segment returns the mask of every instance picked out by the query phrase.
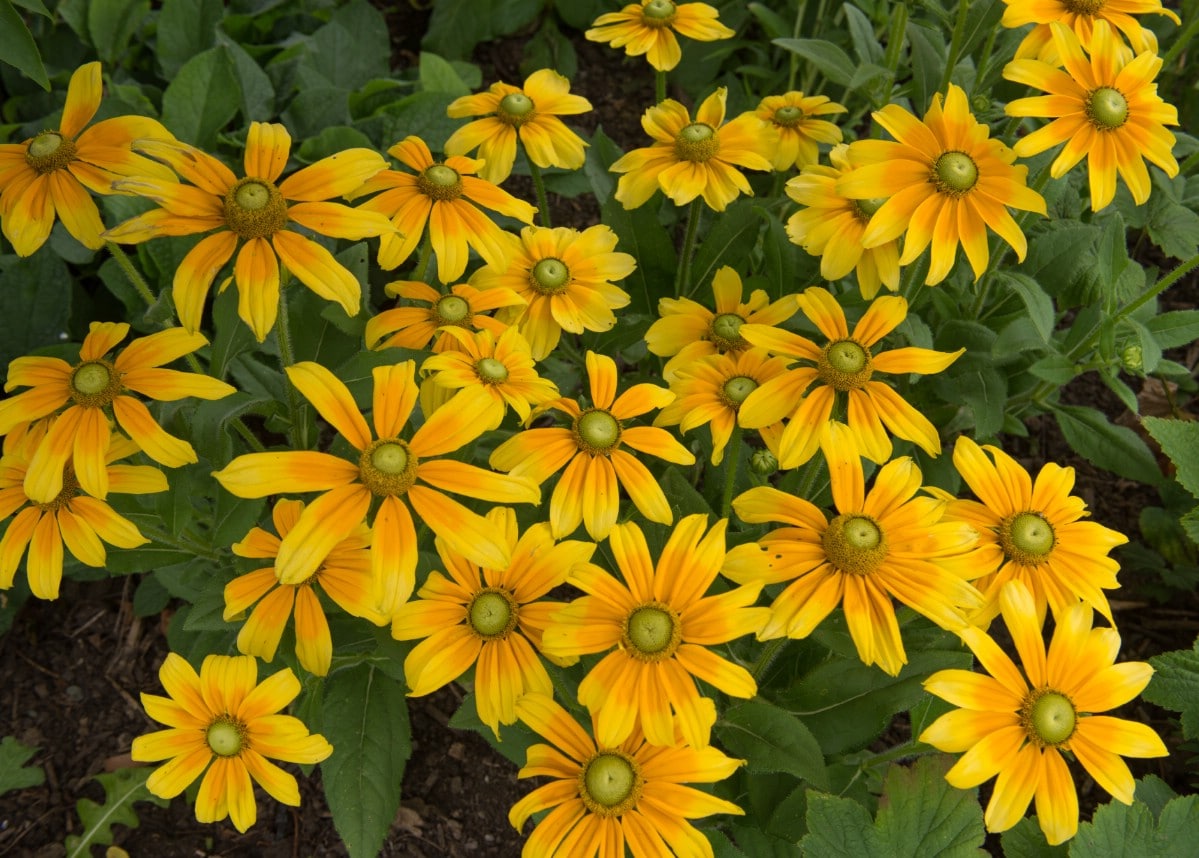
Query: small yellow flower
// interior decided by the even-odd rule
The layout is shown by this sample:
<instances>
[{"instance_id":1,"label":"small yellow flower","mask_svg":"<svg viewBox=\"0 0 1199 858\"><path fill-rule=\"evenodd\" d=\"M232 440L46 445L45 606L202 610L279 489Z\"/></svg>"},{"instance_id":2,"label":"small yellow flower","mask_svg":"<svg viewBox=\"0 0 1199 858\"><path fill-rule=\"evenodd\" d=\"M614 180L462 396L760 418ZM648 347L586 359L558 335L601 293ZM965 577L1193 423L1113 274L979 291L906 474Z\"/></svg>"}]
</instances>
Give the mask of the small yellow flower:
<instances>
[{"instance_id":1,"label":"small yellow flower","mask_svg":"<svg viewBox=\"0 0 1199 858\"><path fill-rule=\"evenodd\" d=\"M778 145L771 159L775 170L782 171L795 167L801 168L818 161L818 143L837 144L842 140L841 130L833 123L818 117L847 112L843 105L833 102L826 96L806 96L801 92L791 91L779 96L768 96L760 102L756 111L758 117L778 130Z\"/></svg>"},{"instance_id":2,"label":"small yellow flower","mask_svg":"<svg viewBox=\"0 0 1199 858\"><path fill-rule=\"evenodd\" d=\"M677 4L668 0L641 0L640 4L634 3L624 7L618 12L602 14L584 34L589 41L608 43L614 48L624 48L628 56L645 55L651 66L659 71L669 71L677 65L681 58L681 50L675 32L698 41L714 41L733 37L736 33L718 21L718 10L708 4L698 2Z\"/></svg>"},{"instance_id":3,"label":"small yellow flower","mask_svg":"<svg viewBox=\"0 0 1199 858\"><path fill-rule=\"evenodd\" d=\"M384 290L388 295L423 304L428 306L397 306L379 313L367 322L364 336L368 348L375 350L397 347L412 350L424 350L433 340L432 351L440 353L455 342L446 335L445 328L453 326L467 331L486 330L498 338L508 326L486 312L524 304L524 299L511 290L498 287L480 290L466 284L455 284L446 295L421 281L400 281L387 283Z\"/></svg>"}]
</instances>

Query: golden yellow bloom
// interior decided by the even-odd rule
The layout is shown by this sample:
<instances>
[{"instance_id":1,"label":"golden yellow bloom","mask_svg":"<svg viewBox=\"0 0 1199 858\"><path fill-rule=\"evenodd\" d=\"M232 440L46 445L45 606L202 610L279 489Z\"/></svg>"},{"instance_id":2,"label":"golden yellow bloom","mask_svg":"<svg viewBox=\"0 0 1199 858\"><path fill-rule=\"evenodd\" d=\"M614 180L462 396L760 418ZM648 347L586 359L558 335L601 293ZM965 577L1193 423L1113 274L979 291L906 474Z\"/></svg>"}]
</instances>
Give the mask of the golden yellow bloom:
<instances>
[{"instance_id":1,"label":"golden yellow bloom","mask_svg":"<svg viewBox=\"0 0 1199 858\"><path fill-rule=\"evenodd\" d=\"M676 722L683 741L695 748L707 745L716 714L714 701L700 695L695 683L696 677L733 697L750 698L757 692L756 683L748 671L705 648L757 632L768 619L768 609L753 607L761 586L741 586L713 596L705 595L724 565L726 520L721 518L709 531L706 515L690 515L678 522L655 564L641 530L633 521L613 526L608 543L624 583L591 562L572 566L567 581L588 594L555 613L543 636L543 649L548 655L571 656L608 652L590 671L579 686L579 700L594 716L596 737L602 745L613 746L626 740L638 724L650 745L676 745Z\"/></svg>"},{"instance_id":2,"label":"golden yellow bloom","mask_svg":"<svg viewBox=\"0 0 1199 858\"><path fill-rule=\"evenodd\" d=\"M378 350L395 347L421 351L433 340L432 352L441 352L453 343L441 329L448 326L456 326L465 330L486 330L498 338L509 326L485 313L490 310L524 304L523 298L506 288L493 288L481 291L467 284L457 284L445 295L422 281L401 281L389 282L384 288L388 295L427 304L427 307L397 306L379 313L368 320L365 331L365 340L368 348Z\"/></svg>"},{"instance_id":3,"label":"golden yellow bloom","mask_svg":"<svg viewBox=\"0 0 1199 858\"><path fill-rule=\"evenodd\" d=\"M294 230L291 223L333 238L359 239L392 234L391 224L375 213L327 201L347 194L387 165L378 154L366 149L351 149L329 156L278 181L288 161L292 138L282 125L252 122L244 155L245 178L239 179L221 161L185 143L140 140L135 145L136 150L164 162L192 185L140 176L115 183L114 188L149 198L162 206L110 229L103 237L130 245L163 236L190 235L215 230L189 251L175 273L172 294L180 322L189 331L197 331L212 281L238 248L233 273L239 296L238 313L261 343L274 325L279 306L280 263L315 294L339 304L349 316L356 316L361 306L361 287L357 279L322 246Z\"/></svg>"},{"instance_id":4,"label":"golden yellow bloom","mask_svg":"<svg viewBox=\"0 0 1199 858\"><path fill-rule=\"evenodd\" d=\"M670 385L677 398L661 410L653 424L659 426L679 425L682 434L705 424L710 425L713 448L711 461L715 466L720 464L734 427L740 423L740 408L745 399L758 387L785 371L787 361L778 357L771 357L765 349L751 348L745 350L701 357L680 367ZM771 439L768 447L782 430L781 423L770 427L763 427L763 434Z\"/></svg>"},{"instance_id":5,"label":"golden yellow bloom","mask_svg":"<svg viewBox=\"0 0 1199 858\"><path fill-rule=\"evenodd\" d=\"M1019 157L1029 157L1061 143L1066 143L1052 164L1051 176L1060 178L1086 157L1092 210L1097 211L1109 204L1115 195L1117 171L1139 206L1148 200L1152 186L1144 158L1150 160L1173 178L1180 169L1171 152L1176 137L1163 126L1178 124L1177 109L1159 98L1154 80L1162 65L1161 58L1148 51L1127 62L1122 56L1122 45L1105 20L1097 20L1088 58L1073 31L1058 22L1049 25L1065 71L1035 59L1017 59L1004 67L1005 78L1044 90L1048 95L1018 99L1007 104L1007 115L1053 118L1051 123L1018 140L1013 149Z\"/></svg>"},{"instance_id":6,"label":"golden yellow bloom","mask_svg":"<svg viewBox=\"0 0 1199 858\"><path fill-rule=\"evenodd\" d=\"M907 301L899 296L886 296L875 299L850 334L844 312L834 297L824 288L811 287L796 299L803 312L829 341L822 347L799 334L759 325L742 326L741 335L758 347L812 364L795 366L754 390L740 408L742 425L753 428L768 426L785 417L790 418L779 442L780 467L794 468L808 461L818 448L822 429L830 422L838 396L843 394L847 401L848 426L863 456L881 465L890 459L893 447L887 432L917 444L931 456L939 455L941 446L938 429L887 384L873 379L874 373L933 373L943 371L965 352L964 348L950 354L911 346L874 354L871 349L907 317Z\"/></svg>"},{"instance_id":7,"label":"golden yellow bloom","mask_svg":"<svg viewBox=\"0 0 1199 858\"><path fill-rule=\"evenodd\" d=\"M505 232L480 210L480 206L531 224L536 208L475 175L484 167L484 161L452 155L443 162L435 162L426 143L418 137L410 136L388 149L389 153L418 174L384 169L352 193L353 198L382 191L361 205L362 210L382 213L390 219L399 232L382 236L378 264L388 270L398 267L419 245L428 224L430 245L436 257L438 277L443 284L458 280L465 270L471 247L489 264L502 267L506 261Z\"/></svg>"},{"instance_id":8,"label":"golden yellow bloom","mask_svg":"<svg viewBox=\"0 0 1199 858\"><path fill-rule=\"evenodd\" d=\"M956 631L966 626L965 611L975 611L982 603L982 596L967 580L977 574L972 551L977 537L967 524L943 519L944 502L915 494L921 487L921 471L908 456L893 460L879 469L872 489L866 493L860 458L847 428L831 423L825 445L836 515L830 520L811 502L770 487L753 488L734 499L733 508L742 520L752 523L778 522L788 526L771 531L759 540L761 552L735 553L725 571L726 576L738 582L774 583L792 581L773 601L771 618L758 634L759 639L807 637L834 608L841 604L851 636L863 663L876 665L894 677L907 662L892 600L902 602L943 628ZM765 555L767 572L762 573L758 555Z\"/></svg>"},{"instance_id":9,"label":"golden yellow bloom","mask_svg":"<svg viewBox=\"0 0 1199 858\"><path fill-rule=\"evenodd\" d=\"M677 101L668 99L648 109L642 118L642 127L656 142L649 147L635 149L611 164L610 171L624 174L618 181L615 197L628 210L644 204L659 188L677 205L684 205L701 196L710 208L721 212L740 194L754 194L747 180L737 167L771 171L770 155L777 149L777 131L749 111L725 124L726 89L722 86L706 98L699 107L693 122L687 109Z\"/></svg>"},{"instance_id":10,"label":"golden yellow bloom","mask_svg":"<svg viewBox=\"0 0 1199 858\"><path fill-rule=\"evenodd\" d=\"M317 450L242 454L214 475L228 491L242 498L301 492L323 492L302 514L281 542L274 567L281 584L296 585L312 576L328 553L357 528L377 501L371 529L370 561L381 613L392 615L414 589L418 547L414 523L406 499L418 516L456 551L483 565L502 567L510 561L508 549L494 526L442 492L447 491L497 503L538 502L541 494L528 479L497 474L444 456L475 440L486 428L482 418L490 407L490 398L480 390L465 390L431 416L407 440L400 435L417 401L414 361L374 368L373 419L375 437L345 384L323 366L303 361L285 369L289 379L327 422L359 453L351 460Z\"/></svg>"},{"instance_id":11,"label":"golden yellow bloom","mask_svg":"<svg viewBox=\"0 0 1199 858\"><path fill-rule=\"evenodd\" d=\"M1144 689L1154 670L1143 662L1114 663L1121 639L1114 628L1092 628L1091 608L1077 603L1059 614L1051 642L1046 652L1035 598L1019 581L1012 581L1003 588L1000 599L1003 616L1023 666L1023 673L983 630L971 626L959 632L989 675L960 670L941 670L923 682L927 691L961 708L943 715L922 733L919 740L946 752L963 754L945 777L956 788L971 789L993 777L997 778L984 818L988 831L1002 832L1017 824L1034 798L1039 825L1051 845L1073 838L1079 825L1077 796L1063 752L1069 752L1098 784L1123 804L1132 804L1135 782L1122 757L1161 757L1169 753L1158 735L1145 724L1098 714L1127 703Z\"/></svg>"},{"instance_id":12,"label":"golden yellow bloom","mask_svg":"<svg viewBox=\"0 0 1199 858\"><path fill-rule=\"evenodd\" d=\"M516 704L519 719L553 745L535 744L527 750L527 763L518 774L520 778L542 776L553 779L527 795L511 808L509 819L519 832L534 813L550 810L530 835L521 854L527 858L626 858L626 845L633 858L667 858L671 855L713 857L710 841L687 821L717 813L743 814L740 807L684 783L714 783L730 776L745 761L731 759L713 747L656 746L645 743L637 730L615 747L593 740L563 708L546 695L528 694Z\"/></svg>"},{"instance_id":13,"label":"golden yellow bloom","mask_svg":"<svg viewBox=\"0 0 1199 858\"><path fill-rule=\"evenodd\" d=\"M107 561L103 541L120 548L135 548L148 542L133 523L114 511L107 503L84 492L69 464L59 472L63 487L47 502L30 497L23 486L35 451L43 442L43 435L58 417L31 426L14 444L6 440L4 456L0 456L0 522L11 518L0 542L0 591L10 588L27 547L26 573L33 596L50 601L58 597L63 568L64 548L81 563L103 570ZM166 477L155 467L113 463L138 451L137 445L120 435L112 435L101 460L107 491L126 494L147 494L168 490Z\"/></svg>"},{"instance_id":14,"label":"golden yellow bloom","mask_svg":"<svg viewBox=\"0 0 1199 858\"><path fill-rule=\"evenodd\" d=\"M819 155L817 143L838 144L842 139L842 132L834 123L817 117L847 112L843 105L833 102L826 96L805 96L802 92L790 91L780 96L767 96L759 104L755 112L759 118L775 128L778 133L778 145L771 159L776 172L817 163Z\"/></svg>"},{"instance_id":15,"label":"golden yellow bloom","mask_svg":"<svg viewBox=\"0 0 1199 858\"><path fill-rule=\"evenodd\" d=\"M650 326L644 337L649 351L655 355L671 357L663 369L663 379L673 383L679 369L705 356L743 351L751 346L740 334L741 325L748 323L767 326L780 324L793 316L797 309L791 296L772 302L764 289L754 289L747 302L743 302L743 283L736 271L728 266L722 266L714 275L712 284L715 312L688 298L660 298L658 307L660 318Z\"/></svg>"},{"instance_id":16,"label":"golden yellow bloom","mask_svg":"<svg viewBox=\"0 0 1199 858\"><path fill-rule=\"evenodd\" d=\"M640 4L635 3L627 5L618 12L601 14L584 34L588 40L610 44L614 48L623 48L628 56L645 55L651 66L659 71L668 71L674 68L681 59L681 51L675 32L699 41L714 41L733 37L736 32L718 22L718 10L708 4L698 2L677 4L668 0L641 0Z\"/></svg>"},{"instance_id":17,"label":"golden yellow bloom","mask_svg":"<svg viewBox=\"0 0 1199 858\"><path fill-rule=\"evenodd\" d=\"M953 267L960 243L977 279L986 270L989 260L987 226L1014 248L1021 262L1027 251L1026 237L1008 212L1007 206L1046 215L1045 199L1027 186L1027 167L1013 164L1016 154L997 139L990 139L988 128L972 116L965 91L952 83L942 109L942 95L936 94L923 122L894 103L871 115L899 141L863 140L851 144L851 161L861 165L839 178L835 190L848 198L870 200L888 198L873 215L861 240L864 248L878 247L906 233L899 265L911 264L931 244L931 266L925 282L931 286L943 281Z\"/></svg>"},{"instance_id":18,"label":"golden yellow bloom","mask_svg":"<svg viewBox=\"0 0 1199 858\"><path fill-rule=\"evenodd\" d=\"M421 640L404 660L405 675L413 696L423 696L448 684L474 665L474 691L479 718L499 736L499 725L517 721L516 703L525 693L553 694L552 683L537 654L544 629L561 603L540 601L550 590L564 582L572 565L590 560L595 544L570 540L555 544L548 523L538 523L519 535L514 510L496 507L486 517L503 533L513 561L504 568L480 567L448 547L441 538L434 541L446 572L433 571L419 592L420 599L403 604L393 619L392 636L399 640Z\"/></svg>"},{"instance_id":19,"label":"golden yellow bloom","mask_svg":"<svg viewBox=\"0 0 1199 858\"><path fill-rule=\"evenodd\" d=\"M789 239L810 254L821 257L821 277L829 281L838 280L856 270L859 290L866 300L874 299L882 284L894 293L899 287L899 242L897 238L869 248L864 246L863 237L873 214L885 203L884 199L850 199L837 191L837 182L853 168L851 157L854 150L845 143L833 147L830 153L831 166L812 164L805 166L801 174L789 180L785 187L786 194L804 208L789 217L785 227Z\"/></svg>"},{"instance_id":20,"label":"golden yellow bloom","mask_svg":"<svg viewBox=\"0 0 1199 858\"><path fill-rule=\"evenodd\" d=\"M444 150L448 155L465 155L476 148L484 163L478 173L481 179L498 184L510 176L515 157L518 137L530 161L541 167L559 167L570 170L578 169L584 164L587 143L563 123L559 116L580 114L592 110L591 102L581 96L570 94L570 80L550 69L541 69L529 76L521 88L497 81L487 92L460 97L449 105L446 113L452 118L484 116L455 131L445 143Z\"/></svg>"},{"instance_id":21,"label":"golden yellow bloom","mask_svg":"<svg viewBox=\"0 0 1199 858\"><path fill-rule=\"evenodd\" d=\"M170 761L154 771L146 781L147 790L166 800L179 795L207 769L196 799L196 820L213 823L229 816L237 830L244 832L255 823L257 811L251 779L280 803L299 807L300 797L295 777L268 760L310 765L326 760L334 749L320 734L311 734L300 719L279 713L298 695L302 687L290 669L284 669L257 683L257 662L250 656L207 655L198 674L180 655L169 653L158 674L168 697L142 693L141 702L150 717L170 728L134 738L130 755L136 762Z\"/></svg>"},{"instance_id":22,"label":"golden yellow bloom","mask_svg":"<svg viewBox=\"0 0 1199 858\"><path fill-rule=\"evenodd\" d=\"M80 349L80 361L73 366L60 358L31 356L17 358L10 364L5 391L27 385L30 389L0 402L0 435L65 408L31 459L24 487L30 498L41 503L51 503L63 490L63 471L69 460L79 485L89 494L102 499L108 491L105 458L109 446L110 414L142 451L160 464L176 468L198 460L191 444L164 431L141 401L128 394L136 392L159 401L173 401L187 397L219 399L236 391L231 385L204 375L161 368L208 343L202 335L173 328L133 340L114 360L105 356L130 332L128 323L92 323Z\"/></svg>"},{"instance_id":23,"label":"golden yellow bloom","mask_svg":"<svg viewBox=\"0 0 1199 858\"><path fill-rule=\"evenodd\" d=\"M92 250L102 247L104 227L98 208L88 193L114 194L113 181L129 175L150 175L167 182L174 178L168 169L134 153L130 146L135 139L153 137L169 140L173 136L155 120L139 116L120 116L99 122L84 130L99 109L103 85L100 62L92 62L79 67L71 77L59 129L43 131L20 144L0 144L0 227L18 255L27 257L39 249L49 236L56 216L78 241Z\"/></svg>"},{"instance_id":24,"label":"golden yellow bloom","mask_svg":"<svg viewBox=\"0 0 1199 858\"><path fill-rule=\"evenodd\" d=\"M1007 581L1021 581L1033 596L1039 617L1043 617L1048 603L1057 617L1081 600L1112 622L1111 610L1103 590L1116 588L1119 565L1107 553L1128 541L1126 536L1094 522L1083 521L1089 514L1082 499L1070 494L1075 478L1074 469L1047 462L1033 481L1026 470L998 447L978 445L964 435L956 441L952 461L964 480L981 502L954 499L948 506L947 517L970 524L979 534L978 572L983 575L977 583L987 600L974 622L986 624L999 612L999 595Z\"/></svg>"},{"instance_id":25,"label":"golden yellow bloom","mask_svg":"<svg viewBox=\"0 0 1199 858\"><path fill-rule=\"evenodd\" d=\"M669 390L648 383L636 385L617 396L618 376L614 359L588 351L586 358L592 407L583 409L576 400L563 397L542 406L559 410L573 418L571 428L536 428L518 432L494 450L490 458L491 466L539 484L565 466L550 500L550 520L555 538L569 536L582 521L593 540L605 539L616 522L619 512L619 490L622 485L639 511L650 520L666 524L673 522L673 512L653 474L623 447L679 464L692 465L696 458L664 429L644 426L626 426L624 422L667 404L675 397Z\"/></svg>"},{"instance_id":26,"label":"golden yellow bloom","mask_svg":"<svg viewBox=\"0 0 1199 858\"><path fill-rule=\"evenodd\" d=\"M238 634L237 646L242 653L260 658L269 663L273 660L284 630L294 611L295 621L296 654L302 667L315 675L328 675L332 654L332 640L329 626L316 591L317 586L348 614L367 619L377 625L385 624L388 618L376 610L369 554L370 534L365 525L361 525L329 552L312 575L298 584L287 585L280 582L274 565L238 577L224 586L224 619L227 623L236 619L252 606L253 610ZM258 527L251 529L244 539L232 546L233 553L240 557L274 560L279 552L281 541L296 525L305 506L300 500L281 499L273 506L272 517L278 536Z\"/></svg>"},{"instance_id":27,"label":"golden yellow bloom","mask_svg":"<svg viewBox=\"0 0 1199 858\"><path fill-rule=\"evenodd\" d=\"M1002 25L1009 28L1017 28L1031 23L1035 25L1018 48L1016 56L1022 58L1035 57L1041 48L1052 40L1049 34L1049 25L1056 22L1069 27L1088 51L1093 51L1092 39L1097 24L1101 21L1123 33L1138 54L1148 50L1156 53L1157 43L1156 36L1132 16L1142 14L1158 14L1167 16L1177 25L1181 21L1176 13L1162 6L1161 0L1004 0L1007 7L1001 21Z\"/></svg>"},{"instance_id":28,"label":"golden yellow bloom","mask_svg":"<svg viewBox=\"0 0 1199 858\"><path fill-rule=\"evenodd\" d=\"M487 291L498 288L514 291L524 302L523 306L509 305L497 314L501 320L518 327L529 343L535 360L543 360L558 345L562 330L577 334L585 330L606 331L615 326L616 318L612 310L627 306L630 296L612 282L629 276L636 269L635 257L615 250L618 236L608 227L599 223L581 232L572 228L524 227L519 238L509 233L502 236L507 248L507 262L502 265L489 265L474 273L470 281L475 287Z\"/></svg>"}]
</instances>

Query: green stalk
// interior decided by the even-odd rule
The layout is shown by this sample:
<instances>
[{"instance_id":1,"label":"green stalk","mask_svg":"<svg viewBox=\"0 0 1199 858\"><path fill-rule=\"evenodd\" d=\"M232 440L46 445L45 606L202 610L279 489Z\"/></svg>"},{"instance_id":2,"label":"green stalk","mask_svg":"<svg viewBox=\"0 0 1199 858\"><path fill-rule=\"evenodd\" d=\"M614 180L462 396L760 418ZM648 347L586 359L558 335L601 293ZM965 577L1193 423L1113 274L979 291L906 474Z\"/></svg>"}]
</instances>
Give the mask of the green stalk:
<instances>
[{"instance_id":1,"label":"green stalk","mask_svg":"<svg viewBox=\"0 0 1199 858\"><path fill-rule=\"evenodd\" d=\"M420 254L417 265L411 276L413 281L424 281L428 269L432 254L431 239L427 236L422 244Z\"/></svg>"},{"instance_id":2,"label":"green stalk","mask_svg":"<svg viewBox=\"0 0 1199 858\"><path fill-rule=\"evenodd\" d=\"M953 71L958 61L961 50L969 4L969 0L958 0L958 13L942 79L938 88L938 92L947 93L948 87L951 81Z\"/></svg>"},{"instance_id":3,"label":"green stalk","mask_svg":"<svg viewBox=\"0 0 1199 858\"><path fill-rule=\"evenodd\" d=\"M750 674L757 684L765 672L777 659L783 646L791 640L785 636L772 639L765 646L762 653L749 669Z\"/></svg>"},{"instance_id":4,"label":"green stalk","mask_svg":"<svg viewBox=\"0 0 1199 858\"><path fill-rule=\"evenodd\" d=\"M993 27L984 44L983 50L979 59L976 65L975 86L971 93L972 98L978 91L978 86L985 76L1000 27Z\"/></svg>"},{"instance_id":5,"label":"green stalk","mask_svg":"<svg viewBox=\"0 0 1199 858\"><path fill-rule=\"evenodd\" d=\"M1199 30L1199 17L1192 17L1182 32L1162 58L1162 69L1169 68L1178 57L1187 47L1192 39Z\"/></svg>"},{"instance_id":6,"label":"green stalk","mask_svg":"<svg viewBox=\"0 0 1199 858\"><path fill-rule=\"evenodd\" d=\"M552 226L547 194L540 169L531 158L527 158L531 176L536 194L540 216L541 227L549 228ZM529 154L526 149L526 157Z\"/></svg>"},{"instance_id":7,"label":"green stalk","mask_svg":"<svg viewBox=\"0 0 1199 858\"><path fill-rule=\"evenodd\" d=\"M795 87L795 82L798 71L798 67L799 55L793 52L788 52L789 56L789 69L787 91L793 91ZM799 0L794 23L792 37L797 39L802 31L802 24L806 11L807 0Z\"/></svg>"},{"instance_id":8,"label":"green stalk","mask_svg":"<svg viewBox=\"0 0 1199 858\"><path fill-rule=\"evenodd\" d=\"M743 431L739 423L734 422L733 430L726 448L726 455L729 457L721 502L720 516L727 519L731 513L731 506L738 468L742 452L742 439Z\"/></svg>"},{"instance_id":9,"label":"green stalk","mask_svg":"<svg viewBox=\"0 0 1199 858\"><path fill-rule=\"evenodd\" d=\"M682 297L685 290L691 292L687 287L691 264L691 256L693 256L699 218L699 207L702 199L697 197L690 204L683 245L677 271L674 292L674 298Z\"/></svg>"},{"instance_id":10,"label":"green stalk","mask_svg":"<svg viewBox=\"0 0 1199 858\"><path fill-rule=\"evenodd\" d=\"M279 310L275 330L283 370L297 363L289 328L289 316L285 282L280 284L279 297ZM302 405L293 386L289 381L286 385L289 403L289 411L292 428L293 442L298 449L308 449L306 423L302 418Z\"/></svg>"},{"instance_id":11,"label":"green stalk","mask_svg":"<svg viewBox=\"0 0 1199 858\"><path fill-rule=\"evenodd\" d=\"M662 70L656 70L655 75L655 103L660 104L667 98L667 72Z\"/></svg>"},{"instance_id":12,"label":"green stalk","mask_svg":"<svg viewBox=\"0 0 1199 858\"><path fill-rule=\"evenodd\" d=\"M889 32L886 52L884 56L884 65L891 74L891 80L894 81L908 21L908 8L905 2L893 4L891 26Z\"/></svg>"},{"instance_id":13,"label":"green stalk","mask_svg":"<svg viewBox=\"0 0 1199 858\"><path fill-rule=\"evenodd\" d=\"M114 259L122 269L128 279L148 307L153 307L157 300L146 281L133 264L129 257L119 245L112 241L105 241L105 245Z\"/></svg>"},{"instance_id":14,"label":"green stalk","mask_svg":"<svg viewBox=\"0 0 1199 858\"><path fill-rule=\"evenodd\" d=\"M1185 176L1197 165L1199 165L1199 149L1181 163L1179 174ZM1199 21L1199 17L1195 20Z\"/></svg>"}]
</instances>

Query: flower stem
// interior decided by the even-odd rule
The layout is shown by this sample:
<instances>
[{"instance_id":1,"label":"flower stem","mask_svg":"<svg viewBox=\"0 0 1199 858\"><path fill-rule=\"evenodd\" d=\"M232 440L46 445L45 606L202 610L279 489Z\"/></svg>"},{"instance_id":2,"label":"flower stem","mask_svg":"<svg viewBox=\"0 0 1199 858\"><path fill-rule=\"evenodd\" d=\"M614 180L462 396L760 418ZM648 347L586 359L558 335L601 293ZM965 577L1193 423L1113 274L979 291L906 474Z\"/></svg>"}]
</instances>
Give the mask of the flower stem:
<instances>
[{"instance_id":1,"label":"flower stem","mask_svg":"<svg viewBox=\"0 0 1199 858\"><path fill-rule=\"evenodd\" d=\"M1162 58L1162 68L1167 69L1187 47L1199 29L1199 17L1193 17Z\"/></svg>"},{"instance_id":2,"label":"flower stem","mask_svg":"<svg viewBox=\"0 0 1199 858\"><path fill-rule=\"evenodd\" d=\"M527 158L531 176L537 198L540 217L541 227L548 228L552 227L549 204L544 182L540 169L531 158ZM526 156L529 154L526 149Z\"/></svg>"},{"instance_id":3,"label":"flower stem","mask_svg":"<svg viewBox=\"0 0 1199 858\"><path fill-rule=\"evenodd\" d=\"M748 670L757 684L762 676L778 657L781 653L782 647L791 639L787 637L773 638L767 643L759 657Z\"/></svg>"},{"instance_id":4,"label":"flower stem","mask_svg":"<svg viewBox=\"0 0 1199 858\"><path fill-rule=\"evenodd\" d=\"M958 13L947 56L945 69L937 92L946 93L951 82L952 74L958 61L962 46L967 15L969 7L969 0L958 0Z\"/></svg>"},{"instance_id":5,"label":"flower stem","mask_svg":"<svg viewBox=\"0 0 1199 858\"><path fill-rule=\"evenodd\" d=\"M133 264L129 257L119 245L112 241L106 241L105 245L114 259L122 269L128 279L148 307L153 307L157 300L144 278Z\"/></svg>"},{"instance_id":6,"label":"flower stem","mask_svg":"<svg viewBox=\"0 0 1199 858\"><path fill-rule=\"evenodd\" d=\"M417 265L411 276L414 281L424 281L428 269L432 254L431 239L427 236L422 244L420 254Z\"/></svg>"},{"instance_id":7,"label":"flower stem","mask_svg":"<svg viewBox=\"0 0 1199 858\"><path fill-rule=\"evenodd\" d=\"M275 329L282 367L285 370L296 363L294 350L289 329L289 317L286 293L287 283L281 283L279 294L279 311ZM302 420L301 405L293 385L286 383L293 440L299 449L308 449L306 421Z\"/></svg>"},{"instance_id":8,"label":"flower stem","mask_svg":"<svg viewBox=\"0 0 1199 858\"><path fill-rule=\"evenodd\" d=\"M795 83L798 71L799 55L794 52L789 52L789 69L787 90L791 91L795 89ZM807 0L799 0L797 7L793 29L792 38L798 38L802 31L802 24L806 11Z\"/></svg>"},{"instance_id":9,"label":"flower stem","mask_svg":"<svg viewBox=\"0 0 1199 858\"><path fill-rule=\"evenodd\" d=\"M655 101L658 105L667 99L667 72L662 70L656 70L655 75Z\"/></svg>"},{"instance_id":10,"label":"flower stem","mask_svg":"<svg viewBox=\"0 0 1199 858\"><path fill-rule=\"evenodd\" d=\"M688 281L690 275L691 259L694 249L700 213L700 198L696 198L690 204L684 240L677 270L674 293L675 298L683 297L684 291L690 292Z\"/></svg>"},{"instance_id":11,"label":"flower stem","mask_svg":"<svg viewBox=\"0 0 1199 858\"><path fill-rule=\"evenodd\" d=\"M729 518L731 511L731 506L738 468L742 452L742 437L743 431L739 423L734 422L733 429L726 448L726 453L728 460L726 475L721 501L720 514L721 518Z\"/></svg>"},{"instance_id":12,"label":"flower stem","mask_svg":"<svg viewBox=\"0 0 1199 858\"><path fill-rule=\"evenodd\" d=\"M908 8L906 3L893 3L891 26L889 31L886 52L884 56L884 64L890 73L890 77L893 82L896 75L900 53L905 35L908 19Z\"/></svg>"}]
</instances>

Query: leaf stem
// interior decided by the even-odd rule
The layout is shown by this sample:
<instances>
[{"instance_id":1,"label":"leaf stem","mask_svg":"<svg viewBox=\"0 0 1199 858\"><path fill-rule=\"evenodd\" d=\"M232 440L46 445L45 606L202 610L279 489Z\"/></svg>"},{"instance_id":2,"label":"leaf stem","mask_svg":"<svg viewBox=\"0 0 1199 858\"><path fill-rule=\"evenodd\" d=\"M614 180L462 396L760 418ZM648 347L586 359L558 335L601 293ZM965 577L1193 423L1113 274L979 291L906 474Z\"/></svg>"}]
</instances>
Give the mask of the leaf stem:
<instances>
[{"instance_id":1,"label":"leaf stem","mask_svg":"<svg viewBox=\"0 0 1199 858\"><path fill-rule=\"evenodd\" d=\"M144 278L134 265L124 250L115 242L106 239L105 245L114 259L122 269L129 281L149 308L153 307L157 300Z\"/></svg>"},{"instance_id":2,"label":"leaf stem","mask_svg":"<svg viewBox=\"0 0 1199 858\"><path fill-rule=\"evenodd\" d=\"M215 562L221 561L222 556L209 548L193 542L180 540L158 529L139 525L139 530L143 536L151 540L187 553Z\"/></svg>"},{"instance_id":3,"label":"leaf stem","mask_svg":"<svg viewBox=\"0 0 1199 858\"><path fill-rule=\"evenodd\" d=\"M684 290L689 293L688 282L700 213L701 198L696 198L690 202L684 239L679 261L674 290L674 298L683 297Z\"/></svg>"},{"instance_id":4,"label":"leaf stem","mask_svg":"<svg viewBox=\"0 0 1199 858\"><path fill-rule=\"evenodd\" d=\"M757 684L760 679L781 653L782 647L792 639L784 636L772 639L767 643L759 657L748 670Z\"/></svg>"},{"instance_id":5,"label":"leaf stem","mask_svg":"<svg viewBox=\"0 0 1199 858\"><path fill-rule=\"evenodd\" d=\"M726 455L729 456L721 502L720 513L721 518L729 518L731 511L731 506L738 468L743 449L742 439L743 431L739 423L735 422L726 449Z\"/></svg>"},{"instance_id":6,"label":"leaf stem","mask_svg":"<svg viewBox=\"0 0 1199 858\"><path fill-rule=\"evenodd\" d=\"M552 228L550 210L544 182L540 168L534 162L531 157L528 157L527 147L525 151L539 208L541 226L545 228Z\"/></svg>"}]
</instances>

